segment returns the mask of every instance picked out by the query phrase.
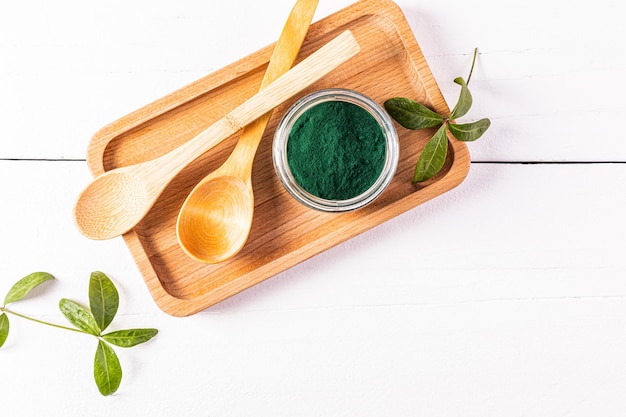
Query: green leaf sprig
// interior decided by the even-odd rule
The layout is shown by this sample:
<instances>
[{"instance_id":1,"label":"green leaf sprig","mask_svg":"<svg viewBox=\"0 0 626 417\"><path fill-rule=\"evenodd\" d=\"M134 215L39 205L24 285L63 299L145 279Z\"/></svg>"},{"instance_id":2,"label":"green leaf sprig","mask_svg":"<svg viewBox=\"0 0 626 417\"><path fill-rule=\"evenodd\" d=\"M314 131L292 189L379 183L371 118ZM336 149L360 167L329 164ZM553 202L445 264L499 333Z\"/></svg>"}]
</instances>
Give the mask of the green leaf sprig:
<instances>
[{"instance_id":1,"label":"green leaf sprig","mask_svg":"<svg viewBox=\"0 0 626 417\"><path fill-rule=\"evenodd\" d=\"M403 97L396 97L385 101L384 106L388 113L402 126L408 129L415 130L430 128L439 128L426 144L417 162L412 182L416 183L425 181L435 176L442 168L446 159L448 146L447 135L447 130L457 139L465 142L474 141L483 135L490 125L490 120L486 118L474 122L463 124L457 124L452 121L467 114L471 107L473 102L468 86L474 67L477 55L477 49L475 49L470 72L466 81L459 77L453 81L461 86L461 92L457 103L451 113L446 117L411 99Z\"/></svg>"},{"instance_id":2,"label":"green leaf sprig","mask_svg":"<svg viewBox=\"0 0 626 417\"><path fill-rule=\"evenodd\" d=\"M74 328L51 323L21 314L10 309L6 306L21 300L25 297L34 289L45 282L55 278L50 274L45 272L35 272L26 276L13 285L7 294L0 309L0 348L5 342L9 333L9 315L11 315L53 327L94 336L98 341L94 362L94 378L98 389L102 395L107 396L116 392L120 385L122 378L122 369L118 358L111 345L126 348L146 342L151 339L159 332L155 329L149 328L139 328L103 333L111 323L117 312L119 304L119 294L114 284L104 273L96 271L91 273L89 285L89 309L71 300L63 298L59 303L60 310Z\"/></svg>"}]
</instances>

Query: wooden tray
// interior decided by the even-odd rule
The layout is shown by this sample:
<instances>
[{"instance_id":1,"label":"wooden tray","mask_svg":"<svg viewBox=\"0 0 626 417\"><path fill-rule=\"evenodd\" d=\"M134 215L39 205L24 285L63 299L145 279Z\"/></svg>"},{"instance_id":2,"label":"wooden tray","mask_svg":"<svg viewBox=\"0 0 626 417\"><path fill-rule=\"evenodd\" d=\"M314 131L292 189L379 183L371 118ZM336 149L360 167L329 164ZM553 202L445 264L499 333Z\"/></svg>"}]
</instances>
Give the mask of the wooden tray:
<instances>
[{"instance_id":1,"label":"wooden tray","mask_svg":"<svg viewBox=\"0 0 626 417\"><path fill-rule=\"evenodd\" d=\"M307 56L345 29L351 29L362 47L360 54L291 100L275 110L255 158L252 181L255 193L255 213L249 240L244 248L236 257L217 265L202 264L187 257L177 243L175 225L178 212L185 198L196 183L225 160L236 142L236 134L201 157L182 172L167 188L143 221L123 237L133 256L157 305L166 313L176 316L187 316L202 310L449 190L462 182L468 172L470 160L467 148L462 142L449 139L449 156L441 173L427 183L418 186L411 183L414 167L421 150L433 131L409 131L397 125L400 141L400 161L394 180L378 200L361 210L342 214L320 213L299 205L282 188L275 175L271 157L271 141L278 120L297 98L314 90L331 87L342 87L360 91L382 104L386 99L396 96L410 97L428 105L437 111L447 112L448 108L402 12L395 3L385 0L362 0L312 25L297 61ZM104 127L91 139L86 160L93 175L98 175L108 170L154 158L182 144L258 91L261 80L272 52L272 44L242 59L154 102Z\"/></svg>"}]
</instances>

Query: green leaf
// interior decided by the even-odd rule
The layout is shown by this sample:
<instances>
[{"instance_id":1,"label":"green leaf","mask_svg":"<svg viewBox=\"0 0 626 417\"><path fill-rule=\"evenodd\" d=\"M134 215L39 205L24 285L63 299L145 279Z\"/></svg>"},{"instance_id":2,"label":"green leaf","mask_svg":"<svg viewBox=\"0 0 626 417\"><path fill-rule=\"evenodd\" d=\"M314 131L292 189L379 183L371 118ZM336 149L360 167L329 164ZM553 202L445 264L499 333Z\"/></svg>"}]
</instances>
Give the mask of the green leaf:
<instances>
[{"instance_id":1,"label":"green leaf","mask_svg":"<svg viewBox=\"0 0 626 417\"><path fill-rule=\"evenodd\" d=\"M65 298L60 300L59 304L59 308L65 317L76 327L87 333L97 336L99 336L101 331L96 321L91 312L84 307L73 301Z\"/></svg>"},{"instance_id":2,"label":"green leaf","mask_svg":"<svg viewBox=\"0 0 626 417\"><path fill-rule=\"evenodd\" d=\"M395 97L384 102L384 106L388 113L401 125L406 128L414 130L437 127L442 124L443 120L442 116L423 105L411 99L400 97Z\"/></svg>"},{"instance_id":3,"label":"green leaf","mask_svg":"<svg viewBox=\"0 0 626 417\"><path fill-rule=\"evenodd\" d=\"M453 81L461 86L461 90L460 95L458 101L451 114L449 118L453 120L460 117L464 116L468 112L472 105L473 100L469 90L465 81L464 81L460 76Z\"/></svg>"},{"instance_id":4,"label":"green leaf","mask_svg":"<svg viewBox=\"0 0 626 417\"><path fill-rule=\"evenodd\" d=\"M117 331L102 335L103 339L112 344L121 347L128 348L146 342L152 338L158 333L158 329L147 328L143 329L133 329Z\"/></svg>"},{"instance_id":5,"label":"green leaf","mask_svg":"<svg viewBox=\"0 0 626 417\"><path fill-rule=\"evenodd\" d=\"M54 279L54 278L51 274L44 272L35 272L26 276L13 285L6 296L4 302L5 305L22 299L33 289L46 281Z\"/></svg>"},{"instance_id":6,"label":"green leaf","mask_svg":"<svg viewBox=\"0 0 626 417\"><path fill-rule=\"evenodd\" d=\"M9 322L8 317L5 312L0 315L0 347L2 347L6 340L8 336L9 332Z\"/></svg>"},{"instance_id":7,"label":"green leaf","mask_svg":"<svg viewBox=\"0 0 626 417\"><path fill-rule=\"evenodd\" d=\"M106 329L112 321L117 312L119 304L119 297L117 289L111 280L102 272L96 271L91 273L89 288L89 293L90 309L99 327L102 331Z\"/></svg>"},{"instance_id":8,"label":"green leaf","mask_svg":"<svg viewBox=\"0 0 626 417\"><path fill-rule=\"evenodd\" d=\"M453 136L459 140L467 142L469 141L473 141L481 137L490 126L490 120L486 118L475 122L464 124L454 124L450 123L448 126Z\"/></svg>"},{"instance_id":9,"label":"green leaf","mask_svg":"<svg viewBox=\"0 0 626 417\"><path fill-rule=\"evenodd\" d=\"M100 340L99 341L94 361L94 379L99 390L102 395L107 396L116 392L120 385L122 377L122 369L118 357L112 348L106 343Z\"/></svg>"},{"instance_id":10,"label":"green leaf","mask_svg":"<svg viewBox=\"0 0 626 417\"><path fill-rule=\"evenodd\" d=\"M446 158L448 143L445 125L442 125L437 131L433 137L426 144L417 162L413 180L413 183L425 181L433 177L440 171L444 164Z\"/></svg>"}]
</instances>

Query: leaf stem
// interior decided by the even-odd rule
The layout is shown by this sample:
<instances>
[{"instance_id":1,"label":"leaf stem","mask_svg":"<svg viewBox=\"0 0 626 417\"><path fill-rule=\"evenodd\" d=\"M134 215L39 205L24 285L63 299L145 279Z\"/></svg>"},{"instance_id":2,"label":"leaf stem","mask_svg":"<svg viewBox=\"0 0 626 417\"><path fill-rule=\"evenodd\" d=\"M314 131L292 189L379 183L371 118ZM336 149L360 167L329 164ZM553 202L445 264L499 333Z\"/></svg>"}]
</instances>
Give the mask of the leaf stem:
<instances>
[{"instance_id":1,"label":"leaf stem","mask_svg":"<svg viewBox=\"0 0 626 417\"><path fill-rule=\"evenodd\" d=\"M467 79L466 84L467 85L469 84L474 68L477 56L478 50L477 46L474 50L473 58L472 63L470 70L470 72Z\"/></svg>"},{"instance_id":2,"label":"leaf stem","mask_svg":"<svg viewBox=\"0 0 626 417\"><path fill-rule=\"evenodd\" d=\"M9 309L5 307L0 307L0 311L34 322L45 325L61 329L80 333L89 334L89 333L82 331L82 330L64 326L48 322L31 317L18 313Z\"/></svg>"}]
</instances>

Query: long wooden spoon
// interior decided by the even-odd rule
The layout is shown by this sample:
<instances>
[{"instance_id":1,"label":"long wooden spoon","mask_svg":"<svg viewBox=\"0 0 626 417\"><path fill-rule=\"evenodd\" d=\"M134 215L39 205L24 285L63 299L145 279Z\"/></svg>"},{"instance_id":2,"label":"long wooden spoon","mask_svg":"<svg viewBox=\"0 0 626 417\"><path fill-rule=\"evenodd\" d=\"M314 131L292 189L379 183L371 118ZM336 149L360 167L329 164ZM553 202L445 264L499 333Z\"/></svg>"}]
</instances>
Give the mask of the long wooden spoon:
<instances>
[{"instance_id":1,"label":"long wooden spoon","mask_svg":"<svg viewBox=\"0 0 626 417\"><path fill-rule=\"evenodd\" d=\"M350 31L345 31L252 97L185 144L156 159L108 171L94 179L79 196L74 209L74 217L77 227L86 237L94 239L109 239L128 232L145 216L170 181L187 165L211 148L253 121L321 78L358 53L360 48L358 43Z\"/></svg>"},{"instance_id":2,"label":"long wooden spoon","mask_svg":"<svg viewBox=\"0 0 626 417\"><path fill-rule=\"evenodd\" d=\"M254 209L254 199L251 176L254 157L272 112L270 111L245 127L233 152L223 165L200 181L186 199L179 213L177 224L177 235L180 246L191 257L201 262L212 263L224 261L239 252L247 240L251 226ZM260 87L264 88L288 70L293 65L308 30L319 0L298 0L290 14L275 47Z\"/></svg>"}]
</instances>

